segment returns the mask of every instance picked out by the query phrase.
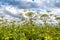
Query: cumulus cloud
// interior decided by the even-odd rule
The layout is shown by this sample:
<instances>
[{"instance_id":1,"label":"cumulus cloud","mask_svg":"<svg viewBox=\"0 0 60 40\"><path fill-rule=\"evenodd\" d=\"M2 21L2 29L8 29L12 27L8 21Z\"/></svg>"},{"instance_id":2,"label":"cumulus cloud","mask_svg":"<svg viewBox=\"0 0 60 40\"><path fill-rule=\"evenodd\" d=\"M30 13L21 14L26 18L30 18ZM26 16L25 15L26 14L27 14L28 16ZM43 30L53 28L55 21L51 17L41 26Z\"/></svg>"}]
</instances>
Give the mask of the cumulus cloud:
<instances>
[{"instance_id":1,"label":"cumulus cloud","mask_svg":"<svg viewBox=\"0 0 60 40\"><path fill-rule=\"evenodd\" d=\"M1 3L6 5L8 5L6 4L11 5L15 7L22 8L35 8L39 7L38 4L27 1L17 0L19 1L15 0L0 0ZM36 5L37 5L37 6L36 7Z\"/></svg>"},{"instance_id":2,"label":"cumulus cloud","mask_svg":"<svg viewBox=\"0 0 60 40\"><path fill-rule=\"evenodd\" d=\"M12 6L6 5L1 5L2 7L0 9L0 15L3 16L9 15L12 19L12 17L17 18L23 17L21 16L20 16L17 14L19 10L16 8ZM8 18L7 16L6 18Z\"/></svg>"},{"instance_id":3,"label":"cumulus cloud","mask_svg":"<svg viewBox=\"0 0 60 40\"><path fill-rule=\"evenodd\" d=\"M56 3L55 2L55 6L59 8L60 8L60 2Z\"/></svg>"},{"instance_id":4,"label":"cumulus cloud","mask_svg":"<svg viewBox=\"0 0 60 40\"><path fill-rule=\"evenodd\" d=\"M45 10L46 11L46 9L48 9L50 7L52 8L53 7L53 8L56 7L59 8L60 6L59 3L60 3L60 0L34 0L33 2L32 0L0 0L0 7L1 9L0 10L2 10L4 13L9 14L10 16L13 16L20 11L18 9L25 9L26 8L26 9L30 9L33 10L33 9L30 8L34 8L34 11L36 11L37 10L38 11L40 12L41 10L39 10L39 7L41 9L41 8L45 8L45 9L42 9L42 10ZM54 13L59 10L54 11ZM37 7L38 9L36 9ZM5 11L7 11L5 12ZM36 9L36 10L35 9ZM59 12L60 13L60 12ZM56 13L57 14L57 13ZM10 14L11 14L11 15ZM15 16L16 17L16 16Z\"/></svg>"},{"instance_id":5,"label":"cumulus cloud","mask_svg":"<svg viewBox=\"0 0 60 40\"><path fill-rule=\"evenodd\" d=\"M0 0L0 6L2 2L2 5L11 5L18 8L24 8L22 9L27 8L43 8L52 7L56 7L60 8L60 4L59 6L60 2L60 0L33 0L35 1L31 0Z\"/></svg>"}]
</instances>

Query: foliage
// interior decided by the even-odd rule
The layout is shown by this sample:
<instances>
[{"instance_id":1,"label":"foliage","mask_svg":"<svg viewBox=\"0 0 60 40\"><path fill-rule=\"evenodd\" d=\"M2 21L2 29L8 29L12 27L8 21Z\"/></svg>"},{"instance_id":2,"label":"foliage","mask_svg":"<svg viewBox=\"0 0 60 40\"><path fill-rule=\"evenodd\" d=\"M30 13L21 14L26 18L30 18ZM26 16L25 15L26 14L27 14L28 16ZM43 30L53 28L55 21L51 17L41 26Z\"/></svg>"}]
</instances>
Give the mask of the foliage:
<instances>
[{"instance_id":1,"label":"foliage","mask_svg":"<svg viewBox=\"0 0 60 40\"><path fill-rule=\"evenodd\" d=\"M35 24L35 23L33 24L33 21L32 20L34 19L32 17L34 13L33 12L29 12L26 14L29 17L29 20L30 22L27 22L27 20L25 21L22 24L20 22L26 19L24 18L21 19L21 21L18 21L18 23L16 23L16 21L11 21L11 22L8 22L7 20L4 21L3 19L3 17L1 17L2 19L0 19L0 21L1 23L0 23L0 40L60 40L60 25L56 25L56 26L50 26L50 25L47 25L46 20L45 19L47 19L49 16L46 14L40 15L41 16L40 18L42 18L44 20L44 24L46 25L43 27L41 25L38 26L38 25ZM60 18L56 18L56 19L60 20ZM42 17L43 17L43 18Z\"/></svg>"},{"instance_id":2,"label":"foliage","mask_svg":"<svg viewBox=\"0 0 60 40\"><path fill-rule=\"evenodd\" d=\"M17 25L19 26L14 25L10 26L12 25L7 26L9 25L5 26L4 25L0 26L0 40L60 40L60 27L56 26L57 27L48 27L48 29L47 31L45 27L38 26L36 25L32 25L28 23L29 24L26 24L21 26Z\"/></svg>"}]
</instances>

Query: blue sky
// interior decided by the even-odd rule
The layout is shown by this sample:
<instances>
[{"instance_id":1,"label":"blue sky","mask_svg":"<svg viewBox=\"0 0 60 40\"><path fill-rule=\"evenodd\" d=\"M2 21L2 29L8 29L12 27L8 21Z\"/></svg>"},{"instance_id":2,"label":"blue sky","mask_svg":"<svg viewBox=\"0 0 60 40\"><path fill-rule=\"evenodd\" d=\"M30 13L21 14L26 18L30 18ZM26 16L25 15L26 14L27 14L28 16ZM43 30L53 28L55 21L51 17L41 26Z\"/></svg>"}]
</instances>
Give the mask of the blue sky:
<instances>
[{"instance_id":1,"label":"blue sky","mask_svg":"<svg viewBox=\"0 0 60 40\"><path fill-rule=\"evenodd\" d=\"M11 6L11 5L18 8L37 8L38 6L36 3L30 2L20 0L16 1L18 0L0 0L0 3L3 5L7 5ZM36 5L37 5L37 6L36 7Z\"/></svg>"},{"instance_id":2,"label":"blue sky","mask_svg":"<svg viewBox=\"0 0 60 40\"><path fill-rule=\"evenodd\" d=\"M0 5L1 3L0 7L2 5L7 5L11 6L11 5L18 8L38 8L46 6L47 7L55 7L60 8L60 0L0 0Z\"/></svg>"},{"instance_id":3,"label":"blue sky","mask_svg":"<svg viewBox=\"0 0 60 40\"><path fill-rule=\"evenodd\" d=\"M51 8L50 9L54 8L52 9L58 8L56 9L59 9L54 12L58 11L57 12L60 11L60 0L0 0L0 12L5 13L5 14L10 15L15 17L19 17L12 13L19 13L17 12L21 9L33 9L31 8L36 9L38 9L38 12L41 8L43 10ZM12 11L11 12L11 10L12 10ZM6 13L6 12L7 12L8 13ZM56 14L57 14L58 13L56 13ZM60 13L60 12L59 12L59 13Z\"/></svg>"}]
</instances>

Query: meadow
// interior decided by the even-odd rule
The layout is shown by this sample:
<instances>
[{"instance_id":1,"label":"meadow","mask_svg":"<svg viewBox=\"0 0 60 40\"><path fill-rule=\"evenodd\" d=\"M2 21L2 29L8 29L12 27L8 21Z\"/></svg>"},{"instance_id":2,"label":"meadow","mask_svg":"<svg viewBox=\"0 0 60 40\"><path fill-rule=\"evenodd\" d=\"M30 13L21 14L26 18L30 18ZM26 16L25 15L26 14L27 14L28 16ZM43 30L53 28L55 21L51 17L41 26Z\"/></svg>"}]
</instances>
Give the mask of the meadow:
<instances>
[{"instance_id":1,"label":"meadow","mask_svg":"<svg viewBox=\"0 0 60 40\"><path fill-rule=\"evenodd\" d=\"M60 26L52 27L48 26L46 29L46 27L36 26L38 25L24 24L26 25L19 26L15 25L3 26L4 25L0 26L0 40L60 40Z\"/></svg>"},{"instance_id":2,"label":"meadow","mask_svg":"<svg viewBox=\"0 0 60 40\"><path fill-rule=\"evenodd\" d=\"M44 15L44 21L43 19L45 26L43 27L40 25L33 24L35 23L31 20L33 20L31 17L31 15L34 13L30 12L28 13L30 14L26 14L29 16L29 21L28 22L26 21L28 23L24 23L20 24L21 23L17 24L16 25L15 21L9 22L11 23L7 22L7 20L5 20L5 21L0 19L0 40L60 40L60 22L59 24L55 26L51 25L52 26L48 25L47 26L46 20L45 20L47 16L47 15L44 14L43 17ZM55 19L57 19L60 20L59 17ZM2 19L4 18L2 17L1 17ZM35 18L34 20L36 20ZM35 17L36 17L36 16L35 15ZM42 17L42 16L41 15L41 17ZM23 20L24 20L24 19L23 18ZM22 25L23 24L25 25Z\"/></svg>"}]
</instances>

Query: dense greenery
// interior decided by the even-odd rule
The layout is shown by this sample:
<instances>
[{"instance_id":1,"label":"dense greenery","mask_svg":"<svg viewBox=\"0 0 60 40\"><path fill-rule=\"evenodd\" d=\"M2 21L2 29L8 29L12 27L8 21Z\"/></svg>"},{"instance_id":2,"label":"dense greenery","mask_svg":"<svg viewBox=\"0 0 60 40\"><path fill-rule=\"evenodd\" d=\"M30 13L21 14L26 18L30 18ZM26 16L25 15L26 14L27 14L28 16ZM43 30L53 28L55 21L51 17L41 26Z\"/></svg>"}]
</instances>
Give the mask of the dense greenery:
<instances>
[{"instance_id":1,"label":"dense greenery","mask_svg":"<svg viewBox=\"0 0 60 40\"><path fill-rule=\"evenodd\" d=\"M60 40L60 17L58 17L54 18L58 21L58 24L56 25L48 25L47 23L47 19L48 19L52 16L50 15L44 14L40 15L40 14L35 15L34 13L30 12L26 13L28 14L24 14L28 16L28 18L21 17L23 18L21 19L22 18L18 19L21 20L16 22L17 21L11 21L13 20L8 21L6 18L5 21L3 16L1 16L0 23L0 40ZM40 25L38 25L33 21L36 20L38 19L44 22L44 26ZM51 19L50 21L52 21ZM33 17L33 15L34 15L34 16Z\"/></svg>"},{"instance_id":2,"label":"dense greenery","mask_svg":"<svg viewBox=\"0 0 60 40\"><path fill-rule=\"evenodd\" d=\"M9 25L6 26L2 25L4 26L0 26L0 40L60 40L60 27L59 26L55 27L51 27L49 26L48 28L39 26L32 24L27 23L27 24L21 26L17 25L19 26L15 25L11 25L7 26Z\"/></svg>"}]
</instances>

